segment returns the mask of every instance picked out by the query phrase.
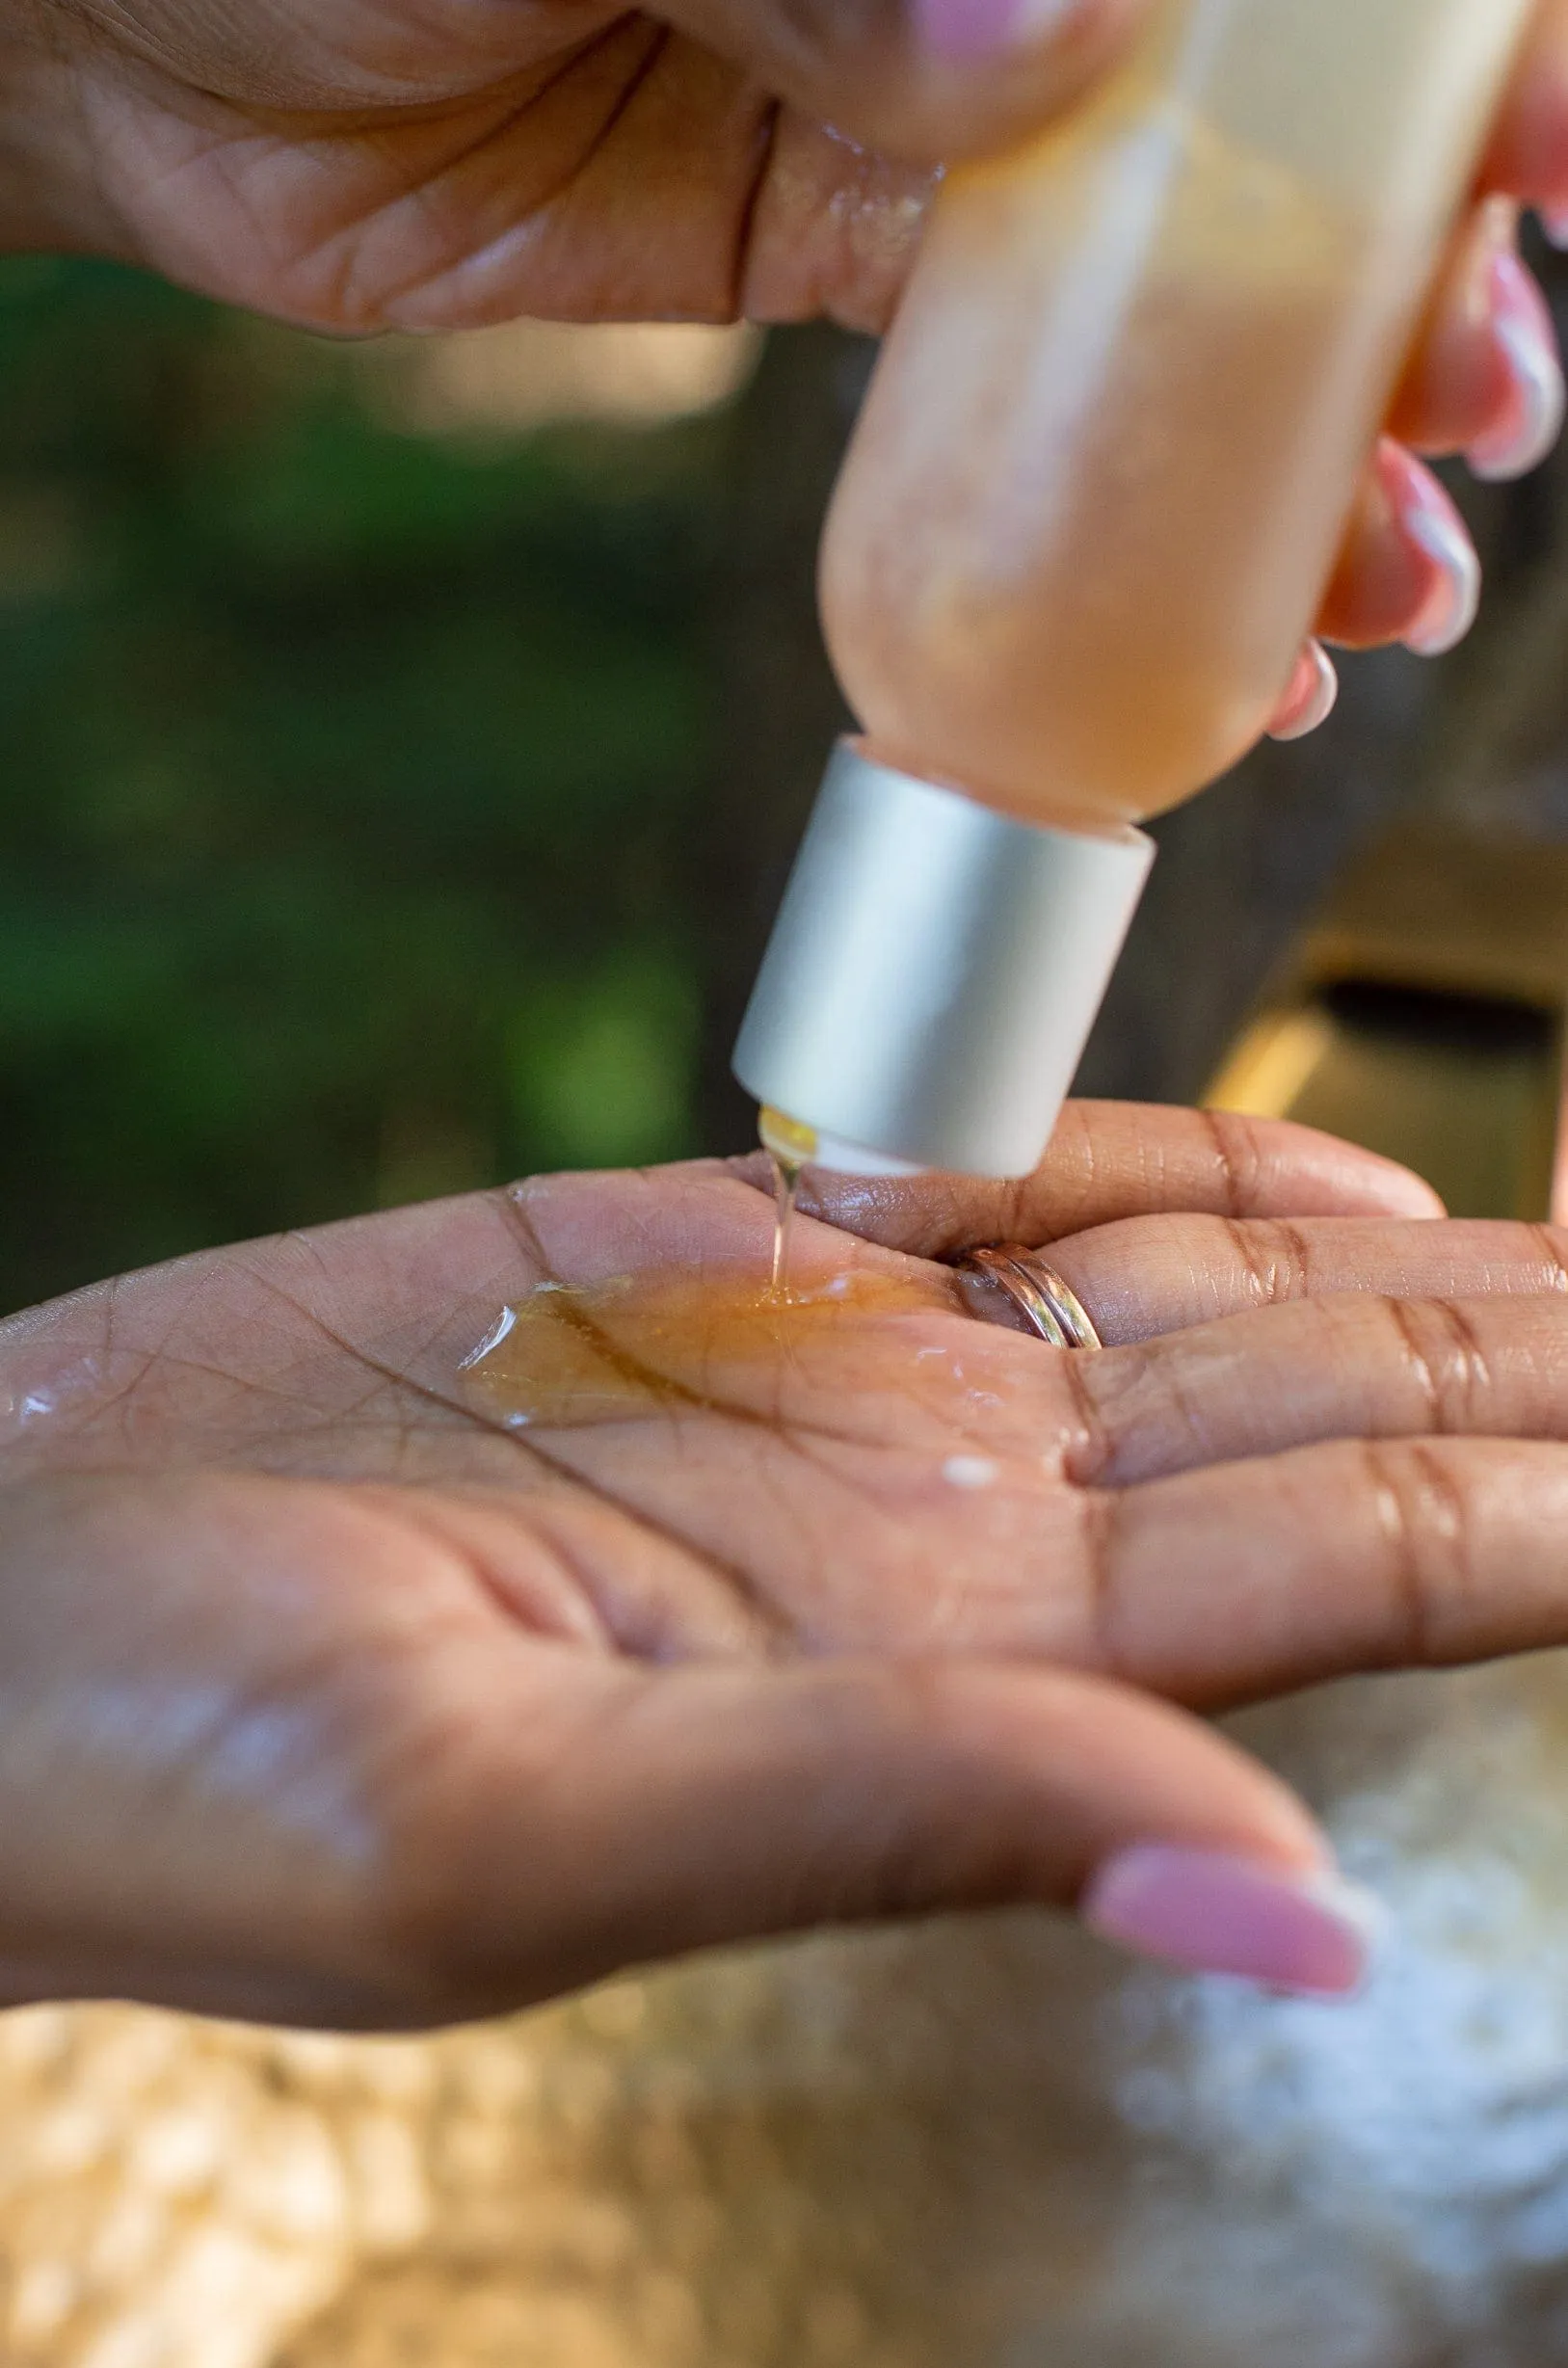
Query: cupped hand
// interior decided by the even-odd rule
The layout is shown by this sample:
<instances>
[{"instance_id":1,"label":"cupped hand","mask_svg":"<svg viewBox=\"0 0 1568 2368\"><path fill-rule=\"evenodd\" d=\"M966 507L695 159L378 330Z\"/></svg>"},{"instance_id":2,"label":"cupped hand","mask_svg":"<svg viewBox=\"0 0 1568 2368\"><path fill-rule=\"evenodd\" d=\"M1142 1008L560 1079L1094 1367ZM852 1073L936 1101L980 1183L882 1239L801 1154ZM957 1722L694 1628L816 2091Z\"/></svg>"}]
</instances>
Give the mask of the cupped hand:
<instances>
[{"instance_id":1,"label":"cupped hand","mask_svg":"<svg viewBox=\"0 0 1568 2368\"><path fill-rule=\"evenodd\" d=\"M772 1204L745 1163L545 1181L192 1258L81 1293L0 1326L0 1997L126 1994L217 2011L341 2024L411 2024L513 2006L662 1954L819 1923L1016 1900L1087 1902L1101 1928L1156 1951L1328 1988L1354 1978L1361 1944L1328 1891L1323 1840L1277 1781L1188 1715L1344 1670L1568 1638L1551 1537L1568 1504L1562 1450L1428 1438L1436 1430L1563 1436L1561 1247L1525 1229L1441 1226L1413 1178L1302 1131L1107 1106L1073 1110L1041 1175L1011 1195L950 1183L837 1187L837 1230L808 1217L794 1251L800 1287L847 1270L879 1284L874 1303L593 1423L510 1427L462 1370L503 1308L545 1282L762 1270ZM1046 1243L1119 1347L1070 1357L964 1313L946 1261L962 1243L1003 1237ZM1477 1310L1389 1307L1377 1290L1489 1295Z\"/></svg>"},{"instance_id":2,"label":"cupped hand","mask_svg":"<svg viewBox=\"0 0 1568 2368\"><path fill-rule=\"evenodd\" d=\"M125 255L227 299L333 331L454 329L516 316L785 321L822 313L873 330L887 322L918 243L934 160L1005 143L1070 104L1137 21L1139 0L887 0L845 10L830 0L667 0L655 13L625 12L612 0L326 0L305 13L280 0L11 0L0 119L0 209L12 244L69 245ZM1465 452L1484 476L1522 474L1541 461L1562 425L1563 385L1550 313L1517 249L1521 203L1568 224L1568 0L1543 0L1539 23L1422 340L1364 488L1319 628L1326 639L1358 648L1396 640L1434 655L1454 646L1475 615L1479 566L1457 510L1417 456ZM1317 642L1305 652L1274 724L1280 737L1313 729L1334 704L1334 665Z\"/></svg>"}]
</instances>

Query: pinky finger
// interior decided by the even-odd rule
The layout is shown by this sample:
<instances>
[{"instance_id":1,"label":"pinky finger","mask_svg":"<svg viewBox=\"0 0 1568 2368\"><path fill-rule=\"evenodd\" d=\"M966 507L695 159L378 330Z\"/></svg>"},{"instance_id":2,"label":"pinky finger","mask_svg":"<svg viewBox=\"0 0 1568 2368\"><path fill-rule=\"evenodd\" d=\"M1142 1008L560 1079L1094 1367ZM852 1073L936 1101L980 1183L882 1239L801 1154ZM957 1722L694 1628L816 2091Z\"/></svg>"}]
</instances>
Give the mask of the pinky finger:
<instances>
[{"instance_id":1,"label":"pinky finger","mask_svg":"<svg viewBox=\"0 0 1568 2368\"><path fill-rule=\"evenodd\" d=\"M1208 1709L1258 1699L1334 1677L1391 1669L1446 1667L1568 1643L1562 1541L1568 1517L1568 1454L1560 1443L1447 1437L1329 1442L1138 1486L1116 1495L1103 1518L1111 1541L1099 1598L1101 1635L1112 1640L1116 1669L1132 1683Z\"/></svg>"},{"instance_id":2,"label":"pinky finger","mask_svg":"<svg viewBox=\"0 0 1568 2368\"><path fill-rule=\"evenodd\" d=\"M1306 738L1325 724L1339 703L1340 681L1335 664L1320 642L1312 639L1305 645L1299 656L1289 688L1270 724L1268 736L1281 743Z\"/></svg>"}]
</instances>

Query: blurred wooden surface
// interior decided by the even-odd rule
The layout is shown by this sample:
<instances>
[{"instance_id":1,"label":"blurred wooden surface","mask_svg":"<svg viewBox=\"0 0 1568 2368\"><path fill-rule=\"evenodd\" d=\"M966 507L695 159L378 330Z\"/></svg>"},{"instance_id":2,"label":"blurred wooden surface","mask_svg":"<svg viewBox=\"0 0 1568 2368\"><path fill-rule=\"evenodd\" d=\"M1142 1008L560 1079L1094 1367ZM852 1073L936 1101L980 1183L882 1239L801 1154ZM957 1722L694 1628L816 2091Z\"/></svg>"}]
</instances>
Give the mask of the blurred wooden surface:
<instances>
[{"instance_id":1,"label":"blurred wooden surface","mask_svg":"<svg viewBox=\"0 0 1568 2368\"><path fill-rule=\"evenodd\" d=\"M1366 1144L1422 1173L1455 1217L1540 1221L1561 1211L1564 1051L1568 1041L1568 846L1444 815L1429 808L1392 825L1359 854L1291 948L1204 1097L1210 1106L1291 1120Z\"/></svg>"}]
</instances>

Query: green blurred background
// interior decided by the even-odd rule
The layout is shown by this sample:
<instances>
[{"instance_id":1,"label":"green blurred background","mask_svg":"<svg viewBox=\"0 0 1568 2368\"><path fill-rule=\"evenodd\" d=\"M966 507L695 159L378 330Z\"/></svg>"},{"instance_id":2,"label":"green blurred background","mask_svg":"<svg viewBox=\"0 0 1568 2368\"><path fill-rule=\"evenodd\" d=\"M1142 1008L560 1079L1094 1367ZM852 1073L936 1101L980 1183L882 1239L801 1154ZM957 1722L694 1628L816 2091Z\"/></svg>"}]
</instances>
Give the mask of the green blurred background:
<instances>
[{"instance_id":1,"label":"green blurred background","mask_svg":"<svg viewBox=\"0 0 1568 2368\"><path fill-rule=\"evenodd\" d=\"M621 427L586 421L509 433L458 416L425 430L406 419L418 355L335 345L243 319L112 267L10 264L0 282L0 1303L12 1306L117 1267L272 1227L462 1187L539 1165L659 1159L692 1146L698 1015L689 839L712 730L705 618L724 416Z\"/></svg>"},{"instance_id":2,"label":"green blurred background","mask_svg":"<svg viewBox=\"0 0 1568 2368\"><path fill-rule=\"evenodd\" d=\"M641 1162L744 1144L750 1114L727 1077L727 1047L838 707L815 634L811 571L822 505L869 362L864 344L817 328L773 336L758 359L745 333L506 330L465 338L333 343L219 309L118 267L32 259L0 266L0 1309L184 1249L560 1165ZM1184 1097L1196 1092L1287 935L1351 845L1401 803L1514 800L1507 822L1568 837L1568 490L1561 464L1520 488L1465 495L1493 571L1492 602L1472 652L1437 670L1397 654L1356 665L1336 726L1297 750L1268 750L1165 828L1162 865L1084 1075L1093 1089Z\"/></svg>"}]
</instances>

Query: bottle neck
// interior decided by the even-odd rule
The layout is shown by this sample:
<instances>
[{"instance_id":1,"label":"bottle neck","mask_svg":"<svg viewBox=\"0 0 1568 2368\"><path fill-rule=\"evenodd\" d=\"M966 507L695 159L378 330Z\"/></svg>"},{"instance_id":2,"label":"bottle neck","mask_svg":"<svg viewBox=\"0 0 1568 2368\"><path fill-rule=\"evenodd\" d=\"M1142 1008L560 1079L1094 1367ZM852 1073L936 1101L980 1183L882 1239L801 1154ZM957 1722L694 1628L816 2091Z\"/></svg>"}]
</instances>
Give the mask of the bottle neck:
<instances>
[{"instance_id":1,"label":"bottle neck","mask_svg":"<svg viewBox=\"0 0 1568 2368\"><path fill-rule=\"evenodd\" d=\"M846 741L835 752L795 866L736 1048L735 1073L748 1091L868 1173L938 1167L1001 1178L1029 1173L1044 1154L1153 862L1153 843L1131 829L1110 837L1057 831L1015 821L955 791L880 763L863 747Z\"/></svg>"}]
</instances>

